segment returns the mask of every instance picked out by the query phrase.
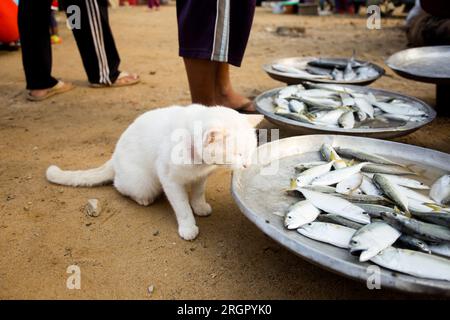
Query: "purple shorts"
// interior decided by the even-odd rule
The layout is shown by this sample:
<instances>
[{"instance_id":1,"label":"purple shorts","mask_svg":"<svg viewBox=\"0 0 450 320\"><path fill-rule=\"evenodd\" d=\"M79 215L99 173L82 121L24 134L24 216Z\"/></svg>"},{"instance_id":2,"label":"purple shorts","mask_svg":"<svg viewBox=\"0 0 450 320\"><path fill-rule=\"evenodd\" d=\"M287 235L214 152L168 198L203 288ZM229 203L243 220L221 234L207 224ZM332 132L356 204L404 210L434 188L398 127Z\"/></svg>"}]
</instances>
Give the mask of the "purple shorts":
<instances>
[{"instance_id":1,"label":"purple shorts","mask_svg":"<svg viewBox=\"0 0 450 320\"><path fill-rule=\"evenodd\" d=\"M244 55L253 19L255 7L255 0L176 0L177 11L179 43L179 55L186 58L206 59L208 60L229 63L236 66L240 66Z\"/></svg>"}]
</instances>

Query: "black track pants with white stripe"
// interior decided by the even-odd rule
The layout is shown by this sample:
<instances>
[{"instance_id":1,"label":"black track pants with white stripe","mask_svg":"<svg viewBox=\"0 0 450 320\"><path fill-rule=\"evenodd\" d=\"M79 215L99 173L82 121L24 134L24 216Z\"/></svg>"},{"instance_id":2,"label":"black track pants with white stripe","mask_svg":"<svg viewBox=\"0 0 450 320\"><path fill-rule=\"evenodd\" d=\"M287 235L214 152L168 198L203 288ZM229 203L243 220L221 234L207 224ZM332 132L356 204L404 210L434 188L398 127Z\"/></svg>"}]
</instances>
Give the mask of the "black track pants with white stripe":
<instances>
[{"instance_id":1,"label":"black track pants with white stripe","mask_svg":"<svg viewBox=\"0 0 450 320\"><path fill-rule=\"evenodd\" d=\"M70 18L75 11L70 10L70 6L78 6L80 9L81 27L72 29L74 35L81 55L84 67L88 76L89 82L99 84L111 84L116 80L119 75L119 69L120 59L113 37L109 23L108 12L108 0L64 0L60 2Z\"/></svg>"},{"instance_id":2,"label":"black track pants with white stripe","mask_svg":"<svg viewBox=\"0 0 450 320\"><path fill-rule=\"evenodd\" d=\"M73 31L88 78L91 83L112 84L118 77L120 60L109 25L107 7L107 0L65 0L60 2L64 8L74 5L80 9L73 12L80 12L81 29L73 29ZM46 89L55 85L58 81L51 76L52 62L52 56L49 27L52 0L20 0L19 5L19 14L18 19L22 50L22 58L27 84L27 89Z\"/></svg>"},{"instance_id":3,"label":"black track pants with white stripe","mask_svg":"<svg viewBox=\"0 0 450 320\"><path fill-rule=\"evenodd\" d=\"M51 11L51 4L52 0L21 0L19 4L19 9L18 20L22 51L22 58L27 84L27 89L31 90L36 89L46 89L55 86L58 81L51 76L52 61L52 57L49 26Z\"/></svg>"}]
</instances>

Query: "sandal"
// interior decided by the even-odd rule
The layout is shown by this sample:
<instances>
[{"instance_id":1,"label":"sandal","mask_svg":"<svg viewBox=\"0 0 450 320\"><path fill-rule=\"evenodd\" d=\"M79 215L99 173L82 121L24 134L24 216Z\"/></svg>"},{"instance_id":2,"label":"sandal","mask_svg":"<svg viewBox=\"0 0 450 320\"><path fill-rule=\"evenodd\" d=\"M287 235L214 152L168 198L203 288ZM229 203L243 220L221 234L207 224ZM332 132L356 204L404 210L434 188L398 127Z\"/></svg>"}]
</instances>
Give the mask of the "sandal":
<instances>
[{"instance_id":1,"label":"sandal","mask_svg":"<svg viewBox=\"0 0 450 320\"><path fill-rule=\"evenodd\" d=\"M255 108L254 104L253 102L249 102L239 107L241 108L235 109L235 110L242 114L260 114Z\"/></svg>"},{"instance_id":2,"label":"sandal","mask_svg":"<svg viewBox=\"0 0 450 320\"><path fill-rule=\"evenodd\" d=\"M48 92L42 96L35 96L31 94L31 90L28 91L26 96L27 100L32 101L41 101L46 99L57 94L63 93L71 90L76 87L71 83L67 83L59 80L56 85L46 91Z\"/></svg>"},{"instance_id":3,"label":"sandal","mask_svg":"<svg viewBox=\"0 0 450 320\"><path fill-rule=\"evenodd\" d=\"M140 77L136 74L131 74L127 72L122 71L119 75L115 82L110 85L106 84L94 83L90 83L90 87L95 88L115 87L119 87L128 86L136 84L140 82Z\"/></svg>"}]
</instances>

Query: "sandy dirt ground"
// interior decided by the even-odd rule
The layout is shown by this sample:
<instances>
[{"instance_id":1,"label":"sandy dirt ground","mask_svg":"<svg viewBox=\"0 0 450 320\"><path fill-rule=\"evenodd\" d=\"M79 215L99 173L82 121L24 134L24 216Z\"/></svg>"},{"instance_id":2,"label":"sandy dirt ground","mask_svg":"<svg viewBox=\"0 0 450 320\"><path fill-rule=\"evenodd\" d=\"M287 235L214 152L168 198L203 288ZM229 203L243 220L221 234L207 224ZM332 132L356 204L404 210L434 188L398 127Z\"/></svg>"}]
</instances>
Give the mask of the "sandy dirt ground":
<instances>
[{"instance_id":1,"label":"sandy dirt ground","mask_svg":"<svg viewBox=\"0 0 450 320\"><path fill-rule=\"evenodd\" d=\"M92 89L87 87L86 79L74 40L69 30L61 28L63 43L54 47L54 75L74 82L79 88L41 103L29 103L23 97L24 81L20 52L0 52L0 299L23 298L93 299L108 298L143 299L276 299L412 298L389 290L371 291L363 284L336 275L302 260L267 237L243 216L230 195L230 170L219 170L208 180L207 197L214 210L212 217L197 219L201 234L194 242L185 242L178 237L175 218L164 196L150 207L142 207L118 194L111 186L79 189L52 185L45 181L44 172L49 164L57 163L65 168L84 168L98 166L108 159L120 134L135 117L148 110L173 104L188 104L190 98L182 61L177 54L177 33L175 9L173 5L154 13L147 12L144 7L111 9L111 23L122 59L122 69L139 72L143 82L136 86L118 89ZM268 77L261 69L262 64L277 57L317 55L349 56L355 48L359 57L381 64L392 53L405 48L406 43L400 19L382 20L382 30L367 30L365 18L335 17L306 17L273 15L264 10L258 10L242 69L233 69L232 74L235 87L248 96L282 85ZM418 132L396 140L450 153L449 120L441 118ZM386 75L372 86L398 91L434 103L434 86L401 79L388 70ZM305 27L305 36L298 38L281 37L266 30L275 26ZM74 264L81 268L81 290L66 289L67 267ZM105 207L98 218L87 217L82 210L88 198L99 198ZM148 286L154 286L154 293L148 294Z\"/></svg>"}]
</instances>

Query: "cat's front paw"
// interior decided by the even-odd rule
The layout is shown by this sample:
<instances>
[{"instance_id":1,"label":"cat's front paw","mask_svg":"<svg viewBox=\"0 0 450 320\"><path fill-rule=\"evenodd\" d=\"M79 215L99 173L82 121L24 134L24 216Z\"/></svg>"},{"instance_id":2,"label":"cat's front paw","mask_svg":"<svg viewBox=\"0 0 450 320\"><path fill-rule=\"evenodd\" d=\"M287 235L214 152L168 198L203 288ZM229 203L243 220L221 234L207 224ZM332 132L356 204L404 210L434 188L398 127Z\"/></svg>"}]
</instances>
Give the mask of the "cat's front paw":
<instances>
[{"instance_id":1,"label":"cat's front paw","mask_svg":"<svg viewBox=\"0 0 450 320\"><path fill-rule=\"evenodd\" d=\"M192 240L196 238L199 232L199 228L195 225L191 225L187 226L179 226L178 232L179 232L180 237L184 239L185 240Z\"/></svg>"},{"instance_id":2,"label":"cat's front paw","mask_svg":"<svg viewBox=\"0 0 450 320\"><path fill-rule=\"evenodd\" d=\"M212 207L206 202L201 202L199 203L192 203L192 208L195 214L199 216L209 216L212 212Z\"/></svg>"}]
</instances>

